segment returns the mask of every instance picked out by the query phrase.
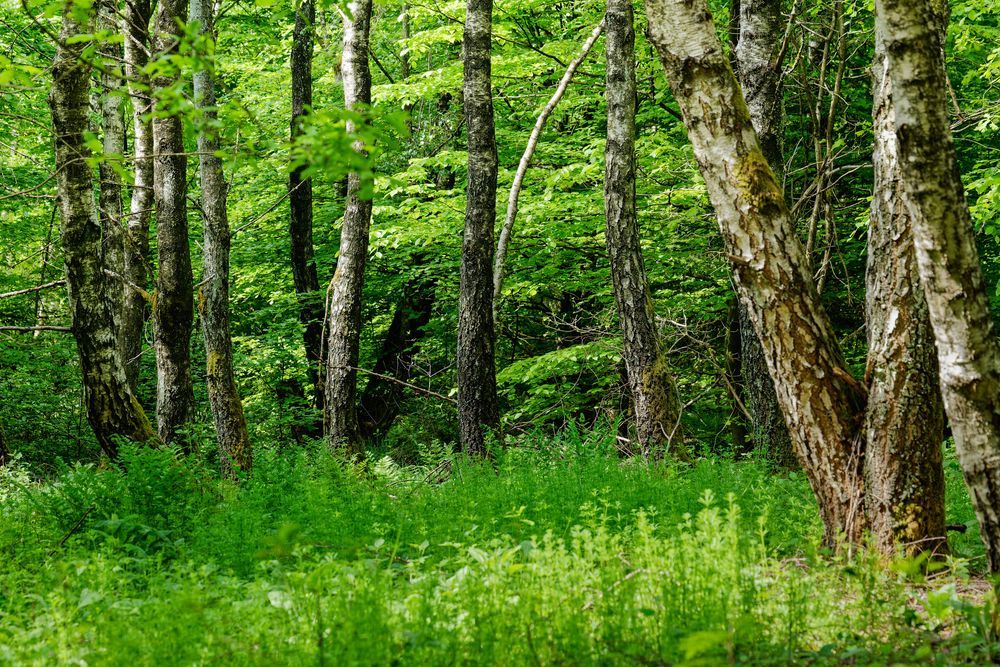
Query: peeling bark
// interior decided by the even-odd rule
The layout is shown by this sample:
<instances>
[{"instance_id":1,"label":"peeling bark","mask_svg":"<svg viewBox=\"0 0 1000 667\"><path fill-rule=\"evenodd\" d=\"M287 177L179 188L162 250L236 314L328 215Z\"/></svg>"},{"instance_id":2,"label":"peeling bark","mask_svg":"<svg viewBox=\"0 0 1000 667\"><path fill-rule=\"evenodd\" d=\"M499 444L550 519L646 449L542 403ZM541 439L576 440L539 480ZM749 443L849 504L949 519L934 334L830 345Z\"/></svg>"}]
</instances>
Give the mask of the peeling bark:
<instances>
[{"instance_id":1,"label":"peeling bark","mask_svg":"<svg viewBox=\"0 0 1000 667\"><path fill-rule=\"evenodd\" d=\"M494 251L493 228L496 214L497 156L491 82L492 0L468 0L463 39L464 65L464 103L468 143L468 182L461 266L457 358L460 449L470 454L485 455L485 430L499 429L499 411L496 392L495 339L492 290L493 286L492 260Z\"/></svg>"},{"instance_id":2,"label":"peeling bark","mask_svg":"<svg viewBox=\"0 0 1000 667\"><path fill-rule=\"evenodd\" d=\"M240 472L247 473L252 467L252 450L242 405L234 374L229 309L230 234L227 211L228 185L225 181L216 130L217 116L213 72L206 69L194 73L194 96L196 105L202 112L202 123L197 140L200 159L200 182L202 194L204 278L200 284L199 310L205 344L208 394L219 447L221 473L224 478L237 479ZM215 39L214 18L211 0L191 0L190 21L200 23L200 33Z\"/></svg>"},{"instance_id":3,"label":"peeling bark","mask_svg":"<svg viewBox=\"0 0 1000 667\"><path fill-rule=\"evenodd\" d=\"M186 204L187 187L186 174L187 159L184 151L182 122L178 110L170 108L172 102L165 92L177 79L177 74L159 76L153 81L155 110L166 115L155 117L152 122L154 149L154 196L157 214L156 221L158 268L154 309L154 327L157 370L157 418L159 435L165 441L172 442L178 438L178 430L193 420L195 408L191 373L190 340L193 328L193 278L189 244ZM154 23L154 48L158 57L168 56L176 51L180 37L180 22L186 18L187 0L160 0L160 7Z\"/></svg>"},{"instance_id":4,"label":"peeling bark","mask_svg":"<svg viewBox=\"0 0 1000 667\"><path fill-rule=\"evenodd\" d=\"M1000 572L1000 355L970 217L957 164L947 110L948 85L942 45L943 12L928 0L877 0L875 18L883 39L891 82L900 176L911 218L918 269L936 341L942 395L956 443L956 449L975 508L991 572Z\"/></svg>"},{"instance_id":5,"label":"peeling bark","mask_svg":"<svg viewBox=\"0 0 1000 667\"><path fill-rule=\"evenodd\" d=\"M83 24L77 23L73 6L67 5L53 67L53 81L49 99L55 137L58 200L62 223L61 233L72 323L82 370L88 420L102 449L110 456L117 456L116 436L140 442L156 443L156 437L148 420L128 386L114 328L110 292L115 287L110 284L105 272L100 222L94 195L92 172L86 160L92 155L84 139L88 124L91 63L81 58L87 42L66 43L72 36L93 33L93 17L89 15Z\"/></svg>"},{"instance_id":6,"label":"peeling bark","mask_svg":"<svg viewBox=\"0 0 1000 667\"><path fill-rule=\"evenodd\" d=\"M664 450L682 458L687 458L681 421L681 411L676 388L657 329L651 295L643 261L636 209L636 191L635 120L636 88L634 53L634 22L631 0L608 0L606 16L606 68L607 137L605 151L605 173L604 196L606 224L605 233L616 303L624 339L623 357L632 399L636 433L643 457Z\"/></svg>"},{"instance_id":7,"label":"peeling bark","mask_svg":"<svg viewBox=\"0 0 1000 667\"><path fill-rule=\"evenodd\" d=\"M886 557L893 557L899 544L910 554L926 550L940 552L947 548L945 533L944 479L942 460L944 413L938 382L937 354L926 301L919 280L909 213L903 195L897 151L892 102L892 84L889 76L883 34L877 29L873 71L874 185L868 243L866 320L868 343L867 381L870 394L865 425L867 440L865 465L867 509L876 546Z\"/></svg>"},{"instance_id":8,"label":"peeling bark","mask_svg":"<svg viewBox=\"0 0 1000 667\"><path fill-rule=\"evenodd\" d=\"M372 212L372 200L361 196L362 183L359 174L353 173L348 176L348 194L341 232L340 252L331 285L326 396L326 414L329 442L332 447L363 455L355 403L357 391L357 365L359 356L362 294ZM370 26L372 6L371 0L353 0L349 5L350 17L345 16L344 29L343 73L345 102L348 109L357 109L371 104L371 76L368 63Z\"/></svg>"},{"instance_id":9,"label":"peeling bark","mask_svg":"<svg viewBox=\"0 0 1000 667\"><path fill-rule=\"evenodd\" d=\"M657 49L682 114L721 229L739 293L749 309L796 451L817 498L825 528L824 543L834 545L841 534L850 542L859 542L866 524L862 504L863 435L859 416L865 404L865 389L850 375L809 271L807 256L798 238L790 232L789 214L780 186L759 147L746 104L723 50L704 0L646 0L650 39Z\"/></svg>"}]
</instances>

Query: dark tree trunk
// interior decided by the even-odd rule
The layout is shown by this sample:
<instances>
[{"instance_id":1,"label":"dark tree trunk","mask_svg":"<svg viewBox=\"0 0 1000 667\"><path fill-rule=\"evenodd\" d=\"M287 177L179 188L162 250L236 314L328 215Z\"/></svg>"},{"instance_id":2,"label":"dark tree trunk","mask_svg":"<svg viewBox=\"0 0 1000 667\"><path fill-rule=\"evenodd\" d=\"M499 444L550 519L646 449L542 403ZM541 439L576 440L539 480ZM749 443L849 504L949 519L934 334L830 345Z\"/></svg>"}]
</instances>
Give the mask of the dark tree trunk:
<instances>
[{"instance_id":1,"label":"dark tree trunk","mask_svg":"<svg viewBox=\"0 0 1000 667\"><path fill-rule=\"evenodd\" d=\"M156 219L158 270L154 308L154 326L157 369L157 416L159 436L169 443L177 439L179 429L193 420L194 402L191 371L190 342L193 326L193 279L189 243L186 204L187 187L186 176L187 159L184 151L182 122L178 111L170 108L170 96L161 96L155 100L154 107L167 115L153 118L154 166L154 194L157 215ZM154 25L154 48L159 58L176 52L180 36L180 23L186 19L187 0L160 0L160 7ZM174 73L157 77L153 82L155 92L160 93L174 84L178 76Z\"/></svg>"},{"instance_id":2,"label":"dark tree trunk","mask_svg":"<svg viewBox=\"0 0 1000 667\"><path fill-rule=\"evenodd\" d=\"M58 197L62 221L61 232L73 330L82 369L88 420L102 449L111 457L117 454L115 435L141 442L156 442L156 437L141 407L128 388L113 322L111 292L118 285L110 284L105 272L100 221L94 197L92 172L86 160L91 156L84 137L88 127L90 63L82 58L87 42L67 43L69 38L82 34L91 34L94 29L92 16L83 25L76 22L73 12L66 10L53 67L53 81L49 99L55 136Z\"/></svg>"},{"instance_id":3,"label":"dark tree trunk","mask_svg":"<svg viewBox=\"0 0 1000 667\"><path fill-rule=\"evenodd\" d=\"M759 147L746 104L725 56L705 0L646 0L651 42L656 46L682 114L720 226L740 296L748 306L785 417L790 429L794 448L805 469L818 502L825 529L825 542L833 546L839 533L855 544L861 539L865 525L863 502L863 444L860 415L865 403L865 389L849 374L828 318L821 305L801 242L790 231L789 215L780 186Z\"/></svg>"},{"instance_id":4,"label":"dark tree trunk","mask_svg":"<svg viewBox=\"0 0 1000 667\"><path fill-rule=\"evenodd\" d=\"M149 58L148 51L150 47L149 28L152 11L150 0L125 0L125 72L129 82L129 95L133 108L132 122L133 126L134 179L125 234L124 251L124 279L129 283L125 285L120 337L127 381L134 393L140 374L144 324L147 316L149 276L148 268L150 259L149 227L153 200L153 147L151 122L147 117L152 109L152 101L149 91L149 79L144 70Z\"/></svg>"},{"instance_id":5,"label":"dark tree trunk","mask_svg":"<svg viewBox=\"0 0 1000 667\"><path fill-rule=\"evenodd\" d=\"M738 454L750 454L749 442L743 403L744 383L742 372L742 337L740 313L744 309L740 303L738 296L733 296L728 302L727 325L726 375L729 389L732 396L732 408L730 412L730 431L734 452Z\"/></svg>"},{"instance_id":6,"label":"dark tree trunk","mask_svg":"<svg viewBox=\"0 0 1000 667\"><path fill-rule=\"evenodd\" d=\"M935 337L943 399L955 439L957 452L978 518L991 572L1000 572L1000 355L969 213L957 165L947 110L947 79L942 45L944 7L935 7L930 0L879 0L876 4L876 24L884 43L891 83L900 176L911 217L917 264Z\"/></svg>"},{"instance_id":7,"label":"dark tree trunk","mask_svg":"<svg viewBox=\"0 0 1000 667\"><path fill-rule=\"evenodd\" d=\"M436 281L432 278L424 277L407 286L403 296L396 308L393 319L385 336L379 356L373 369L376 374L371 376L361 396L359 406L359 425L363 440L377 440L385 435L400 412L404 386L391 380L406 381L410 380L410 366L433 310Z\"/></svg>"},{"instance_id":8,"label":"dark tree trunk","mask_svg":"<svg viewBox=\"0 0 1000 667\"><path fill-rule=\"evenodd\" d=\"M944 418L934 337L917 268L910 218L900 180L892 104L892 84L887 70L883 34L876 30L875 59L873 68L874 188L869 226L866 311L868 348L867 379L870 394L866 420L867 444L865 464L867 509L876 546L887 557L893 557L899 544L910 554L926 550L941 551L946 548L942 447Z\"/></svg>"},{"instance_id":9,"label":"dark tree trunk","mask_svg":"<svg viewBox=\"0 0 1000 667\"><path fill-rule=\"evenodd\" d=\"M734 49L736 70L762 153L779 180L783 171L782 138L784 123L780 54L785 24L781 12L782 0L741 0L736 7L739 17ZM770 460L786 465L794 465L795 459L787 426L779 405L773 381L768 372L762 346L754 330L746 305L740 302L741 352L742 370L747 396L746 406L751 418L751 428L756 448Z\"/></svg>"},{"instance_id":10,"label":"dark tree trunk","mask_svg":"<svg viewBox=\"0 0 1000 667\"><path fill-rule=\"evenodd\" d=\"M224 178L221 158L217 156L219 142L214 126L217 120L213 73L206 69L194 73L194 96L196 105L202 112L203 125L198 136L204 239L203 257L204 274L199 293L199 309L205 344L208 393L219 446L221 475L226 478L237 479L239 472L248 473L252 466L252 451L245 418L234 374L229 309L230 233L227 211L228 185ZM200 33L215 41L214 18L211 0L191 0L191 21L200 23Z\"/></svg>"},{"instance_id":11,"label":"dark tree trunk","mask_svg":"<svg viewBox=\"0 0 1000 667\"><path fill-rule=\"evenodd\" d=\"M460 448L470 454L485 455L485 430L499 429L499 410L497 400L495 362L495 335L493 317L493 229L496 217L497 157L491 83L492 0L467 0L467 12L463 40L464 62L464 105L468 142L468 169L467 198L462 250L458 326L457 368Z\"/></svg>"},{"instance_id":12,"label":"dark tree trunk","mask_svg":"<svg viewBox=\"0 0 1000 667\"><path fill-rule=\"evenodd\" d=\"M1 423L0 425L0 466L4 466L8 464L10 460L10 454L5 432Z\"/></svg>"},{"instance_id":13,"label":"dark tree trunk","mask_svg":"<svg viewBox=\"0 0 1000 667\"><path fill-rule=\"evenodd\" d=\"M362 184L360 175L353 173L349 175L347 202L341 232L340 252L331 286L326 394L326 415L329 440L332 447L345 449L355 453L363 453L355 404L360 338L362 293L372 211L372 200L361 196ZM351 18L345 18L343 64L345 103L348 109L357 109L371 104L371 77L368 61L372 0L353 0L349 6Z\"/></svg>"},{"instance_id":14,"label":"dark tree trunk","mask_svg":"<svg viewBox=\"0 0 1000 667\"><path fill-rule=\"evenodd\" d=\"M687 456L681 424L681 412L675 384L667 362L657 329L651 296L643 261L636 211L635 105L636 97L633 12L631 0L608 0L606 17L606 98L608 110L604 192L606 223L606 241L616 302L624 340L624 359L632 399L636 433L643 457L665 449L676 455Z\"/></svg>"},{"instance_id":15,"label":"dark tree trunk","mask_svg":"<svg viewBox=\"0 0 1000 667\"><path fill-rule=\"evenodd\" d=\"M309 380L313 386L313 403L315 408L322 409L325 395L324 383L326 368L323 340L323 327L324 305L314 258L313 231L313 202L312 179L302 177L303 166L290 172L289 181L291 269L299 305L299 319L302 325ZM315 8L313 0L306 0L297 8L291 55L291 85L292 89L291 136L293 141L300 135L302 120L312 103L312 61ZM322 425L317 423L314 434L319 436Z\"/></svg>"}]
</instances>

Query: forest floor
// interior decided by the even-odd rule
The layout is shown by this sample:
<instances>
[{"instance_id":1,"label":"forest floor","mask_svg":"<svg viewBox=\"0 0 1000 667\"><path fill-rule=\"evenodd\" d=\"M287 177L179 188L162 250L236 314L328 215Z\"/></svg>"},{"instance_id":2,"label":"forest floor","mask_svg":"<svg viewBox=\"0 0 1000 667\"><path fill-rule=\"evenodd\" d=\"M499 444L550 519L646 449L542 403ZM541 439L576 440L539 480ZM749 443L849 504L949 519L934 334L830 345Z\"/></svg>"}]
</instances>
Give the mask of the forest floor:
<instances>
[{"instance_id":1,"label":"forest floor","mask_svg":"<svg viewBox=\"0 0 1000 667\"><path fill-rule=\"evenodd\" d=\"M776 472L764 463L706 459L685 467L618 460L600 434L548 440L503 452L491 464L450 457L442 447L428 447L413 465L402 466L385 457L366 468L306 450L261 451L253 476L237 486L218 481L205 466L180 460L170 451L127 450L119 466L67 466L45 482L34 481L17 465L0 472L0 665L384 665L981 664L1000 654L988 637L987 586L978 575L983 559L972 511L952 458L948 458L949 522L970 524L967 534L953 534L948 568L928 574L922 562L902 559L886 569L865 553L836 557L819 549L820 524L807 483L799 473Z\"/></svg>"}]
</instances>

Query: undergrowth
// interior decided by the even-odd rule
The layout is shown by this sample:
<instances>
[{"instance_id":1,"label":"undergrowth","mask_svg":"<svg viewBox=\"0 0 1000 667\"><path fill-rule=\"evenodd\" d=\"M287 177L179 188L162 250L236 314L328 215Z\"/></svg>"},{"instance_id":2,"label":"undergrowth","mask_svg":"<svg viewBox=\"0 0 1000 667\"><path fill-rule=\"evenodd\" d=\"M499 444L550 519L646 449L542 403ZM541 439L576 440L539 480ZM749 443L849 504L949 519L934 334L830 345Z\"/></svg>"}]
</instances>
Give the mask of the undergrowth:
<instances>
[{"instance_id":1,"label":"undergrowth","mask_svg":"<svg viewBox=\"0 0 1000 667\"><path fill-rule=\"evenodd\" d=\"M967 497L954 490L959 481L950 470L949 522L970 522L974 529L954 543L950 570L927 579L913 561L882 567L870 555L833 556L818 547L821 528L807 483L798 473L777 473L764 463L706 460L684 466L617 459L607 435L578 433L546 440L526 439L487 462L469 461L434 443L421 448L417 464L403 466L384 456L366 466L330 457L322 449L261 452L253 475L238 486L222 483L201 466L166 450L126 449L118 466L64 466L49 481L33 482L19 463L0 471L0 663L22 665L410 665L934 664L979 663L995 657L983 595L969 597L981 553Z\"/></svg>"}]
</instances>

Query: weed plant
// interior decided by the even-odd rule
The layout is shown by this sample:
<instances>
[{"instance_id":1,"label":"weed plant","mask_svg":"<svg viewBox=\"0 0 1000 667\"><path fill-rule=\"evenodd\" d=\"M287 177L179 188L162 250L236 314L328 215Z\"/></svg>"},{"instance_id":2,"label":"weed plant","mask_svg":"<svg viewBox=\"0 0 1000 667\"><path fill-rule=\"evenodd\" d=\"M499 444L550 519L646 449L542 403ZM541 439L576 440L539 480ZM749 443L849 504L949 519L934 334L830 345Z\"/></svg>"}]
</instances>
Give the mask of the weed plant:
<instances>
[{"instance_id":1,"label":"weed plant","mask_svg":"<svg viewBox=\"0 0 1000 667\"><path fill-rule=\"evenodd\" d=\"M170 450L127 449L118 466L64 466L49 481L33 483L18 463L0 473L0 664L23 665L453 665L979 664L998 655L988 636L988 610L981 596L966 596L982 554L973 530L955 545L951 569L928 580L921 564L904 560L887 569L864 552L834 556L818 548L821 529L810 491L802 475L775 472L764 463L705 460L686 466L618 459L607 433L572 433L545 440L527 438L484 463L453 456L439 443L421 447L418 464L402 466L385 456L365 466L331 457L323 450L263 451L252 476L237 486L223 482ZM971 509L951 471L950 521L971 521Z\"/></svg>"}]
</instances>

